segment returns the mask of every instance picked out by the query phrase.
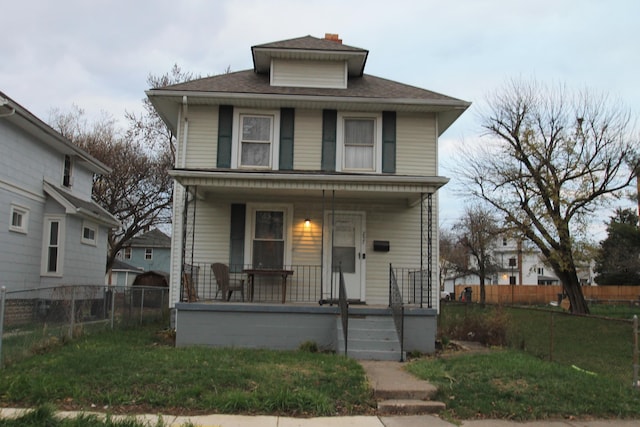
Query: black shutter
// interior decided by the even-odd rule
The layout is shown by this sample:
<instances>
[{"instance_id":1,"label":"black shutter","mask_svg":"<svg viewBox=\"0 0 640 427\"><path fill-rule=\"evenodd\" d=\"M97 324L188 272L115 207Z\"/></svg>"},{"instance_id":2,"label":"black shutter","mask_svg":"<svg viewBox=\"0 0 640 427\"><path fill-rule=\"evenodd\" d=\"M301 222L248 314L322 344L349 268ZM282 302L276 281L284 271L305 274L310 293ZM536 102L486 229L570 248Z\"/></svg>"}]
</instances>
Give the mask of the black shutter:
<instances>
[{"instance_id":1,"label":"black shutter","mask_svg":"<svg viewBox=\"0 0 640 427\"><path fill-rule=\"evenodd\" d=\"M243 270L244 258L245 225L246 208L246 204L232 204L231 207L230 232L230 270L233 272L239 272Z\"/></svg>"},{"instance_id":2,"label":"black shutter","mask_svg":"<svg viewBox=\"0 0 640 427\"><path fill-rule=\"evenodd\" d=\"M383 111L382 132L382 173L396 173L396 112L390 111Z\"/></svg>"},{"instance_id":3,"label":"black shutter","mask_svg":"<svg viewBox=\"0 0 640 427\"><path fill-rule=\"evenodd\" d=\"M322 162L321 167L323 171L335 171L336 167L336 144L337 122L337 110L323 110L322 145Z\"/></svg>"},{"instance_id":4,"label":"black shutter","mask_svg":"<svg viewBox=\"0 0 640 427\"><path fill-rule=\"evenodd\" d=\"M217 168L231 168L232 137L233 117L233 106L222 105L219 107L218 130L217 163Z\"/></svg>"},{"instance_id":5,"label":"black shutter","mask_svg":"<svg viewBox=\"0 0 640 427\"><path fill-rule=\"evenodd\" d=\"M280 116L280 137L279 170L293 170L294 142L294 126L295 110L292 108L282 108Z\"/></svg>"}]
</instances>

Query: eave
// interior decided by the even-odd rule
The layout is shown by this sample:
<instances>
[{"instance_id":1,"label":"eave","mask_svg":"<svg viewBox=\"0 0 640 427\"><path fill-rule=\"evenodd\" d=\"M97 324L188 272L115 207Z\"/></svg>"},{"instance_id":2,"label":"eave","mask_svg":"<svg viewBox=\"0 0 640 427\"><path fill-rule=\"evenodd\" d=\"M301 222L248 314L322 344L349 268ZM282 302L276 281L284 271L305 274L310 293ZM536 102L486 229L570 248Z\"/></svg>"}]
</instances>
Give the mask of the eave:
<instances>
[{"instance_id":1,"label":"eave","mask_svg":"<svg viewBox=\"0 0 640 427\"><path fill-rule=\"evenodd\" d=\"M422 200L425 194L433 194L450 180L446 177L434 176L413 176L361 174L330 174L315 172L304 173L300 172L266 172L219 170L174 169L168 173L183 186L197 187L196 193L204 197L204 193L223 194L238 197L260 196L293 198L318 197L326 192L339 199L405 200L409 206L414 206Z\"/></svg>"}]
</instances>

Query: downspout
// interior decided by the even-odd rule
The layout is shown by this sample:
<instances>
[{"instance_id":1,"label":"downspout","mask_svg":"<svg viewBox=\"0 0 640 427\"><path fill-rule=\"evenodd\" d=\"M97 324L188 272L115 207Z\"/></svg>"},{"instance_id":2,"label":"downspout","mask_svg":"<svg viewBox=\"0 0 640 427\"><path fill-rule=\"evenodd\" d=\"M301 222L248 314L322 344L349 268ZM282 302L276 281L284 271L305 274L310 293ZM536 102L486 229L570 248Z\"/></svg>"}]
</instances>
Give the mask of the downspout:
<instances>
[{"instance_id":1,"label":"downspout","mask_svg":"<svg viewBox=\"0 0 640 427\"><path fill-rule=\"evenodd\" d=\"M185 95L182 100L183 107L182 112L184 122L183 129L183 133L182 137L183 141L182 148L181 167L184 168L186 167L186 158L188 135L188 127L189 123L188 118L188 97Z\"/></svg>"}]
</instances>

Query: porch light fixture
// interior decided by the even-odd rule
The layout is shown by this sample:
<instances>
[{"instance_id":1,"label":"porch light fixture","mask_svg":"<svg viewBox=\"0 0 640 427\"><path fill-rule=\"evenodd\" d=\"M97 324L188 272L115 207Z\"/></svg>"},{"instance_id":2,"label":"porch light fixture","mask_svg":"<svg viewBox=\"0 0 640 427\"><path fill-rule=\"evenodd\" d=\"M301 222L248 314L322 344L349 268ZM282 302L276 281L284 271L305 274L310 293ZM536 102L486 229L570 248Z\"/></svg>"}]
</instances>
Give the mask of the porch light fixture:
<instances>
[{"instance_id":1,"label":"porch light fixture","mask_svg":"<svg viewBox=\"0 0 640 427\"><path fill-rule=\"evenodd\" d=\"M310 218L306 217L308 218L305 218L304 222L304 226L307 227L311 226L310 225Z\"/></svg>"}]
</instances>

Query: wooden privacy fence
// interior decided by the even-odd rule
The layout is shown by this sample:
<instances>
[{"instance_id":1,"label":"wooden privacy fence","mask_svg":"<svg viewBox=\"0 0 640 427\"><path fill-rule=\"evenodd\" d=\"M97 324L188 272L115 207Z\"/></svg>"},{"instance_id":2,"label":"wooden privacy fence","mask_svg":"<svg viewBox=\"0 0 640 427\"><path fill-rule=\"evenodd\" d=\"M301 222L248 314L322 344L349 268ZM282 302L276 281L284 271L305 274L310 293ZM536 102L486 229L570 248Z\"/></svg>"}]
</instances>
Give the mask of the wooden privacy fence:
<instances>
[{"instance_id":1,"label":"wooden privacy fence","mask_svg":"<svg viewBox=\"0 0 640 427\"><path fill-rule=\"evenodd\" d=\"M485 285L486 298L486 302L490 304L547 304L553 301L558 301L558 295L563 292L561 285ZM640 303L640 287L636 286L584 286L582 289L584 295L587 300L604 303L630 303L635 302ZM471 289L471 302L480 302L480 285L455 285L455 299L460 301L460 295L464 293L466 287Z\"/></svg>"}]
</instances>

